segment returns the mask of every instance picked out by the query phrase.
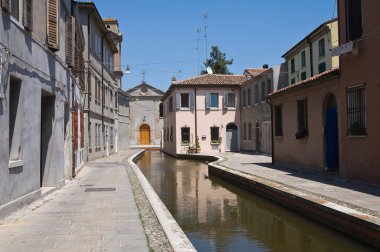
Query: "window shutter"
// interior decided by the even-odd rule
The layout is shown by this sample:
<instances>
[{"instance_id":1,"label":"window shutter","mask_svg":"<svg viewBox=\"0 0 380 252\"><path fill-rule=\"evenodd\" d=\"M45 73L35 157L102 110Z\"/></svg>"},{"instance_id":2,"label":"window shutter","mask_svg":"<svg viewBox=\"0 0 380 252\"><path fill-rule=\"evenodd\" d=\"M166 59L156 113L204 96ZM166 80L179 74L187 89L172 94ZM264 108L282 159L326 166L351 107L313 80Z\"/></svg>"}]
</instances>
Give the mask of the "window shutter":
<instances>
[{"instance_id":1,"label":"window shutter","mask_svg":"<svg viewBox=\"0 0 380 252\"><path fill-rule=\"evenodd\" d=\"M210 93L206 93L206 108L210 108L210 99L211 101Z\"/></svg>"},{"instance_id":2,"label":"window shutter","mask_svg":"<svg viewBox=\"0 0 380 252\"><path fill-rule=\"evenodd\" d=\"M180 93L176 93L176 109L180 109L181 102L181 98Z\"/></svg>"},{"instance_id":3,"label":"window shutter","mask_svg":"<svg viewBox=\"0 0 380 252\"><path fill-rule=\"evenodd\" d=\"M59 23L58 0L48 0L47 3L47 46L54 50L59 50Z\"/></svg>"},{"instance_id":4,"label":"window shutter","mask_svg":"<svg viewBox=\"0 0 380 252\"><path fill-rule=\"evenodd\" d=\"M69 14L66 19L66 62L69 67L74 67L75 65L75 19L73 16L69 16Z\"/></svg>"},{"instance_id":5,"label":"window shutter","mask_svg":"<svg viewBox=\"0 0 380 252\"><path fill-rule=\"evenodd\" d=\"M23 23L24 27L31 31L33 27L33 0L24 0L24 4L23 19Z\"/></svg>"},{"instance_id":6,"label":"window shutter","mask_svg":"<svg viewBox=\"0 0 380 252\"><path fill-rule=\"evenodd\" d=\"M1 0L1 7L8 12L10 12L11 8L10 3L11 5L11 0Z\"/></svg>"},{"instance_id":7,"label":"window shutter","mask_svg":"<svg viewBox=\"0 0 380 252\"><path fill-rule=\"evenodd\" d=\"M224 93L223 104L224 108L227 108L228 106L228 93Z\"/></svg>"},{"instance_id":8,"label":"window shutter","mask_svg":"<svg viewBox=\"0 0 380 252\"><path fill-rule=\"evenodd\" d=\"M194 93L190 93L189 96L190 108L193 109L194 107L195 102L194 99Z\"/></svg>"}]
</instances>

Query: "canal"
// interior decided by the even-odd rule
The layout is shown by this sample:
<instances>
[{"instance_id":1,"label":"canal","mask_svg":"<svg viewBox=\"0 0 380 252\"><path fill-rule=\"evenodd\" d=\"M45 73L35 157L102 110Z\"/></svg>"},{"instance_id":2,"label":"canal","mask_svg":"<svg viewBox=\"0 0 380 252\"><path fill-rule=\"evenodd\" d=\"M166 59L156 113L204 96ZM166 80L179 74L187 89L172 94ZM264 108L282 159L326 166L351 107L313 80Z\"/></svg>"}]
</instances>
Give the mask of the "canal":
<instances>
[{"instance_id":1,"label":"canal","mask_svg":"<svg viewBox=\"0 0 380 252\"><path fill-rule=\"evenodd\" d=\"M208 167L206 161L176 159L158 152L146 152L137 164L163 202L189 238L198 251L303 251L342 251L346 252L355 251L375 251L365 245L307 218L301 216L253 193L213 176L208 176Z\"/></svg>"}]
</instances>

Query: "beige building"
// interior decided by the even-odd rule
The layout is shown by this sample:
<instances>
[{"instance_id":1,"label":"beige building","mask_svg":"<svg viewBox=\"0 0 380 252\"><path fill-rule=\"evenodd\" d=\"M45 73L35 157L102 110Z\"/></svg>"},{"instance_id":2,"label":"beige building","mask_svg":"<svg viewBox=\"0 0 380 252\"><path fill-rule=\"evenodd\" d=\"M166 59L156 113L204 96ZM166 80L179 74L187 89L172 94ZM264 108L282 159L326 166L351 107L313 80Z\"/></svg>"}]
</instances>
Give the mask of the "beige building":
<instances>
[{"instance_id":1,"label":"beige building","mask_svg":"<svg viewBox=\"0 0 380 252\"><path fill-rule=\"evenodd\" d=\"M131 98L129 103L130 109L129 117L130 119L130 130L129 140L131 146L153 146L159 149L161 142L161 133L163 124L162 104L160 100L165 93L143 81L142 83L126 91L126 94ZM128 136L120 136L124 138Z\"/></svg>"},{"instance_id":2,"label":"beige building","mask_svg":"<svg viewBox=\"0 0 380 252\"><path fill-rule=\"evenodd\" d=\"M116 137L115 130L115 118L117 115L117 107L118 83L115 77L114 70L114 56L118 51L113 39L110 34L97 9L93 2L76 2L76 8L78 9L80 17L80 22L83 32L85 40L85 46L84 51L86 66L86 85L84 101L84 106L85 128L89 130L85 130L85 146L88 146L88 160L91 160L109 155L115 152Z\"/></svg>"},{"instance_id":3,"label":"beige building","mask_svg":"<svg viewBox=\"0 0 380 252\"><path fill-rule=\"evenodd\" d=\"M322 24L318 27L283 55L288 65L288 69L289 73L288 78L288 83L291 84L307 79L312 76L316 75L333 68L339 68L339 57L331 55L331 48L335 47L339 45L338 34L338 23L337 19L332 19Z\"/></svg>"},{"instance_id":4,"label":"beige building","mask_svg":"<svg viewBox=\"0 0 380 252\"><path fill-rule=\"evenodd\" d=\"M380 142L380 118L379 114L380 80L379 74L380 58L380 37L378 32L380 25L380 18L379 14L380 6L380 1L376 1L372 0L368 1L347 1L339 0L338 2L340 47L336 51L337 55L341 55L340 59L341 71L339 93L341 98L339 102L340 142L340 173L346 178L364 181L380 185L380 159L378 143Z\"/></svg>"},{"instance_id":5,"label":"beige building","mask_svg":"<svg viewBox=\"0 0 380 252\"><path fill-rule=\"evenodd\" d=\"M270 154L272 151L271 116L270 105L266 102L267 95L286 85L288 80L287 75L287 64L282 64L269 68L265 65L263 68L255 69L246 69L243 74L249 77L247 80L241 84L241 92L242 102L240 107L241 115L241 125L242 129L241 140L241 147L242 151L259 152Z\"/></svg>"}]
</instances>

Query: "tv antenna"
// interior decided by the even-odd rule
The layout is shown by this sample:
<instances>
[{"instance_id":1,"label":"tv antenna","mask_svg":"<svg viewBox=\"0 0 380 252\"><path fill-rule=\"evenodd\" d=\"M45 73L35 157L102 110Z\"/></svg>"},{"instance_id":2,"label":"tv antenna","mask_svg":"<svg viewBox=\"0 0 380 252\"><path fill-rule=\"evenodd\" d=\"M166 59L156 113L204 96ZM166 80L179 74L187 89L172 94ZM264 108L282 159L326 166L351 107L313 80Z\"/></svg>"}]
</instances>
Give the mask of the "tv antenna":
<instances>
[{"instance_id":1,"label":"tv antenna","mask_svg":"<svg viewBox=\"0 0 380 252\"><path fill-rule=\"evenodd\" d=\"M207 30L208 26L207 25L208 16L207 12L203 12L202 14L204 21L204 35L206 47L205 46L206 58L206 62L208 58L207 48L208 46Z\"/></svg>"},{"instance_id":2,"label":"tv antenna","mask_svg":"<svg viewBox=\"0 0 380 252\"><path fill-rule=\"evenodd\" d=\"M199 44L200 40L200 36L199 36L201 32L201 28L198 26L196 27L197 39L196 38L197 44L196 48L197 52L197 56L198 72L197 70L198 75L200 74L200 70L199 55L199 51L200 47Z\"/></svg>"}]
</instances>

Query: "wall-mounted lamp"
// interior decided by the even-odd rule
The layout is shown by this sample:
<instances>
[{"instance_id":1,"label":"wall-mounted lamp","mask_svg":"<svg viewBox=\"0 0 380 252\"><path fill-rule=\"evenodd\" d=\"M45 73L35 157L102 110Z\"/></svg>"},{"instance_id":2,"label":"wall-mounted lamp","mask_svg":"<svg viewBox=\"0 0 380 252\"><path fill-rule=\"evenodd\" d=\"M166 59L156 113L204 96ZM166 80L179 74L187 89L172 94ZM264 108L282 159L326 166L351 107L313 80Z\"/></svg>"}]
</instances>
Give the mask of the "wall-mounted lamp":
<instances>
[{"instance_id":1,"label":"wall-mounted lamp","mask_svg":"<svg viewBox=\"0 0 380 252\"><path fill-rule=\"evenodd\" d=\"M125 72L127 74L131 74L131 71L129 65L127 65Z\"/></svg>"}]
</instances>

